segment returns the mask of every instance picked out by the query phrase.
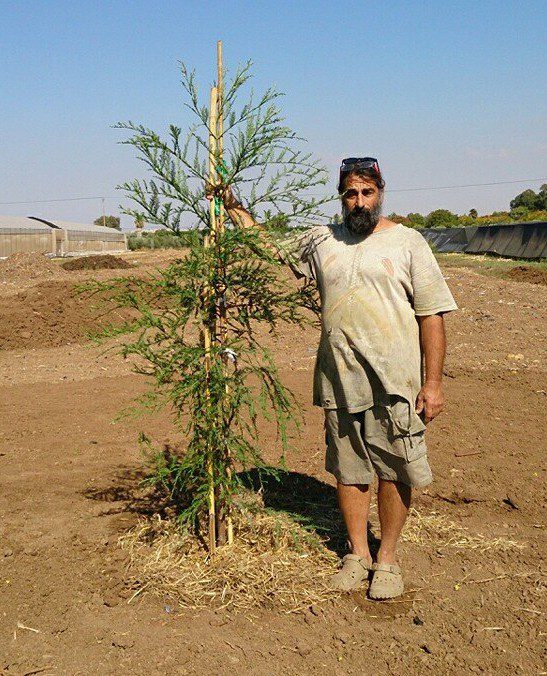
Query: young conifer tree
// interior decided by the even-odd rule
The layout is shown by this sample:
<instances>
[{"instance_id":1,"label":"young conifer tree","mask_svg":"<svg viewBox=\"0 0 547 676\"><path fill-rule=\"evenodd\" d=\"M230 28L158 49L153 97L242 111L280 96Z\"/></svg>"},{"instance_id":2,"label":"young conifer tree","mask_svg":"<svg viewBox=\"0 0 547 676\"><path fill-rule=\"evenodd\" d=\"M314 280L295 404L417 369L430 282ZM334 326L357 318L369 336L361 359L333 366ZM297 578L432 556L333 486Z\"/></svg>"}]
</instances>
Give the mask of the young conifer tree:
<instances>
[{"instance_id":1,"label":"young conifer tree","mask_svg":"<svg viewBox=\"0 0 547 676\"><path fill-rule=\"evenodd\" d=\"M264 324L273 334L284 321L302 326L306 321L302 308L313 302L310 287L297 288L283 276L274 233L262 228L242 228L228 222L223 228L223 206L217 197L211 206L205 198L206 185L229 186L259 223L282 216L293 224L309 224L319 219L325 199L309 198L310 191L326 183L327 173L311 156L298 148L302 140L284 124L278 104L280 95L272 88L259 97L252 93L242 102L250 77L250 63L239 69L223 91L224 74L220 60L218 80L210 108L200 102L195 73L181 65L182 84L194 122L184 134L180 127L170 125L167 139L142 125L126 122L116 126L131 133L125 143L132 145L150 171L150 178L133 180L121 186L135 205L124 212L177 233L192 225L185 254L163 271L148 279L132 278L99 285L119 307L132 307L134 319L114 331L134 335L123 347L123 354L138 356L136 371L149 377L153 385L142 402L150 407L168 405L187 441L185 454L158 453L151 482L167 487L179 506L179 521L192 528L208 521L210 550L232 538L232 517L238 508L239 470L252 466L268 470L260 449L259 422L262 416L275 419L283 448L287 442L287 426L294 416L295 398L281 382L271 355L258 337L257 328Z\"/></svg>"}]
</instances>

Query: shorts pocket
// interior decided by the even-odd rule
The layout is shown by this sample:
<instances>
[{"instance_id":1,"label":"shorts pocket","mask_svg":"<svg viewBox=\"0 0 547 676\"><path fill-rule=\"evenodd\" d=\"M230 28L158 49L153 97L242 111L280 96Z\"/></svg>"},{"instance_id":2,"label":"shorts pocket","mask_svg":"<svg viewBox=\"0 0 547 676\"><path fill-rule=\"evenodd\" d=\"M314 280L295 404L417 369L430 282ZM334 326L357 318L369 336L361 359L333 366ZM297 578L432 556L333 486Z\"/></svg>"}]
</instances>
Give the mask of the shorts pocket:
<instances>
[{"instance_id":1,"label":"shorts pocket","mask_svg":"<svg viewBox=\"0 0 547 676\"><path fill-rule=\"evenodd\" d=\"M427 452L424 432L426 428L420 417L415 411L414 406L407 400L401 397L391 396L388 402L375 406L367 412L368 416L365 421L365 429L364 433L366 442L402 459L406 462L410 462L424 456Z\"/></svg>"},{"instance_id":2,"label":"shorts pocket","mask_svg":"<svg viewBox=\"0 0 547 676\"><path fill-rule=\"evenodd\" d=\"M384 407L386 412L385 419L385 423L388 435L390 439L423 433L426 428L425 424L415 410L414 406L407 400L400 397L391 396L390 403Z\"/></svg>"},{"instance_id":3,"label":"shorts pocket","mask_svg":"<svg viewBox=\"0 0 547 676\"><path fill-rule=\"evenodd\" d=\"M391 447L396 455L403 458L408 462L411 462L425 456L427 452L427 447L425 441L425 437L423 432L415 434L408 434L410 435L395 438L391 443Z\"/></svg>"}]
</instances>

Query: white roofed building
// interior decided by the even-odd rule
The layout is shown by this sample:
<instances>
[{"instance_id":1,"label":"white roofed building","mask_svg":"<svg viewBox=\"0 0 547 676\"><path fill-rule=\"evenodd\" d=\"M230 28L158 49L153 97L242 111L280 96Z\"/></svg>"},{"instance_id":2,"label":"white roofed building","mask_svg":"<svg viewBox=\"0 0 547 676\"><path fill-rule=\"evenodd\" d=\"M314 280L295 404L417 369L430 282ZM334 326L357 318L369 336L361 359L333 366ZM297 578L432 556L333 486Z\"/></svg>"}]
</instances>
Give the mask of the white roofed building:
<instances>
[{"instance_id":1,"label":"white roofed building","mask_svg":"<svg viewBox=\"0 0 547 676\"><path fill-rule=\"evenodd\" d=\"M53 219L49 220L37 217L29 217L35 222L42 223L54 229L56 239L55 256L67 256L91 253L109 253L127 251L127 239L124 233L113 228L57 220Z\"/></svg>"},{"instance_id":2,"label":"white roofed building","mask_svg":"<svg viewBox=\"0 0 547 676\"><path fill-rule=\"evenodd\" d=\"M45 254L54 254L56 246L55 235L55 230L47 224L42 222L38 222L29 218L20 216L0 216L0 258L5 258L15 253L30 252L35 252Z\"/></svg>"}]
</instances>

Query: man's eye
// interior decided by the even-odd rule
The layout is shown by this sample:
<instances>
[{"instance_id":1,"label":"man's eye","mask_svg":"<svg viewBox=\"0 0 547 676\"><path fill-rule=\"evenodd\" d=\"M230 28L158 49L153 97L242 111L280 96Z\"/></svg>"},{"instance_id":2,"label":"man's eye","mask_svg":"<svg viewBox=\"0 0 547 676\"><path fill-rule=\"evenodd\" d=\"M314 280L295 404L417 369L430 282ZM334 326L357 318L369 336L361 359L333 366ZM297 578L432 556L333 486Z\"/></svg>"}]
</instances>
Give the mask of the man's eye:
<instances>
[{"instance_id":1,"label":"man's eye","mask_svg":"<svg viewBox=\"0 0 547 676\"><path fill-rule=\"evenodd\" d=\"M350 198L351 199L357 197L358 193L356 190L355 190L350 189L349 191L348 189L345 193L346 198Z\"/></svg>"}]
</instances>

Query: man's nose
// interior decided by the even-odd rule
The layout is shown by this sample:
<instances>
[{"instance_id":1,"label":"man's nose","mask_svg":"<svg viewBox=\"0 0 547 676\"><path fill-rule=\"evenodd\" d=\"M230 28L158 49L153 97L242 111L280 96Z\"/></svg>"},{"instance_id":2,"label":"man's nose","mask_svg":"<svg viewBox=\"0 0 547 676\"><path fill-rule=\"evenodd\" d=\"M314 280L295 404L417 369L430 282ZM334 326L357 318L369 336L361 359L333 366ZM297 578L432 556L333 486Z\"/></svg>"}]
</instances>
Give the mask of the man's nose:
<instances>
[{"instance_id":1,"label":"man's nose","mask_svg":"<svg viewBox=\"0 0 547 676\"><path fill-rule=\"evenodd\" d=\"M365 206L366 202L365 203L365 198L361 192L359 192L357 197L356 206L360 207L361 208Z\"/></svg>"}]
</instances>

